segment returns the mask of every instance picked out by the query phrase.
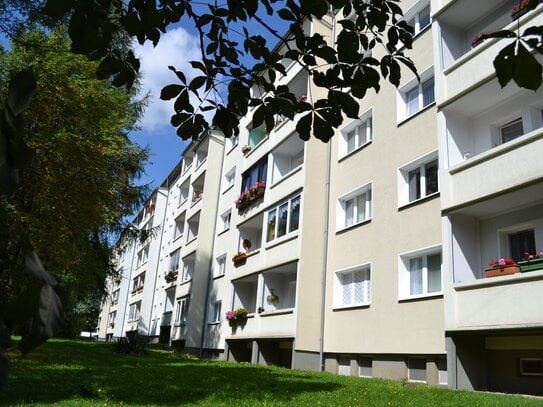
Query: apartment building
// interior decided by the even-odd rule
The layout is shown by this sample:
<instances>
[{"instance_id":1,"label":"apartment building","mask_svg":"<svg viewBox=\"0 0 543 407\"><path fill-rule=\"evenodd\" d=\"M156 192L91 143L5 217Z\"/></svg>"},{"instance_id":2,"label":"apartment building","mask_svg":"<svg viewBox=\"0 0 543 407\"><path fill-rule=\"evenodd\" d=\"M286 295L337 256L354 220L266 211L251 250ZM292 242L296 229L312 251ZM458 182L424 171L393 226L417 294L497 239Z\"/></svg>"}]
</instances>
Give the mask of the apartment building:
<instances>
[{"instance_id":1,"label":"apartment building","mask_svg":"<svg viewBox=\"0 0 543 407\"><path fill-rule=\"evenodd\" d=\"M543 249L543 164L538 158L543 150L543 93L523 90L511 84L500 90L491 60L504 45L500 40L473 41L480 32L542 24L541 7L518 18L510 16L514 1L472 2L465 0L412 0L401 2L406 19L415 29L413 49L408 52L418 68L420 80L404 69L399 89L384 85L378 94L369 92L361 102L360 118L346 121L327 145L315 139L303 143L296 132L295 122L279 117L269 134L262 126L253 126L250 115L241 120L239 137L225 140L216 130L188 147L179 162L133 223L139 228L158 227L159 231L143 244L135 244L118 256L119 277L110 281L111 297L105 300L100 319L99 338L108 340L136 331L162 343L181 346L203 356L366 377L402 379L453 388L542 394L543 384L543 298L538 294L543 288L543 270L485 279L487 263L505 256L520 261L524 253ZM300 97L319 99L323 94L298 65L285 60L287 75L278 79ZM307 22L305 29L332 39L336 22L332 15L328 20Z\"/></svg>"},{"instance_id":2,"label":"apartment building","mask_svg":"<svg viewBox=\"0 0 543 407\"><path fill-rule=\"evenodd\" d=\"M432 2L435 38L436 98L438 109L439 160L441 172L441 207L442 211L445 294L445 333L447 345L449 384L452 388L543 394L543 270L484 279L489 262L502 258L512 258L517 262L522 260L525 252L534 254L543 248L543 164L541 157L543 150L543 92L520 89L513 82L501 90L493 70L492 60L507 43L497 40L473 41L479 33L507 29L524 31L526 27L542 25L543 17L540 8L524 14L513 12L514 1L475 2L442 0Z\"/></svg>"}]
</instances>

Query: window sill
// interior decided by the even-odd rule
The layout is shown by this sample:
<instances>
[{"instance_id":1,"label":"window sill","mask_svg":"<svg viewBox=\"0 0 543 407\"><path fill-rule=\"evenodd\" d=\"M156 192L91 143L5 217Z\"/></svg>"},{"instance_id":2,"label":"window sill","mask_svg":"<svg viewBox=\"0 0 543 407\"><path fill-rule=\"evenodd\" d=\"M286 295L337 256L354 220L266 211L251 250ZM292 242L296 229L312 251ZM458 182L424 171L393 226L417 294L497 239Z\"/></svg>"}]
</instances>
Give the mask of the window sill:
<instances>
[{"instance_id":1,"label":"window sill","mask_svg":"<svg viewBox=\"0 0 543 407\"><path fill-rule=\"evenodd\" d=\"M333 311L344 311L360 309L367 309L369 308L371 303L363 303L361 304L357 304L341 306L337 306L333 308Z\"/></svg>"},{"instance_id":2,"label":"window sill","mask_svg":"<svg viewBox=\"0 0 543 407\"><path fill-rule=\"evenodd\" d=\"M266 135L261 141L251 148L251 150L245 154L246 159L247 158L253 154L254 154L254 150L255 151L261 146L269 139L269 135Z\"/></svg>"},{"instance_id":3,"label":"window sill","mask_svg":"<svg viewBox=\"0 0 543 407\"><path fill-rule=\"evenodd\" d=\"M398 302L402 303L407 302L413 302L423 300L427 300L437 298L442 298L443 296L443 291L438 292L425 294L423 294L415 295L398 299Z\"/></svg>"},{"instance_id":4,"label":"window sill","mask_svg":"<svg viewBox=\"0 0 543 407\"><path fill-rule=\"evenodd\" d=\"M407 117L403 118L402 119L398 121L397 127L399 127L410 121L414 118L426 111L430 109L436 105L435 101L434 101L416 112Z\"/></svg>"},{"instance_id":5,"label":"window sill","mask_svg":"<svg viewBox=\"0 0 543 407\"><path fill-rule=\"evenodd\" d=\"M187 202L188 198L184 198L178 205L178 209L180 207Z\"/></svg>"},{"instance_id":6,"label":"window sill","mask_svg":"<svg viewBox=\"0 0 543 407\"><path fill-rule=\"evenodd\" d=\"M291 170L286 174L278 180L274 182L274 183L270 185L270 189L275 187L275 186L280 184L300 171L302 171L301 170L303 166L303 162L302 164L295 168Z\"/></svg>"},{"instance_id":7,"label":"window sill","mask_svg":"<svg viewBox=\"0 0 543 407\"><path fill-rule=\"evenodd\" d=\"M371 222L372 218L370 218L368 219L355 224L345 227L336 230L336 234L339 234L350 230L362 225L367 224Z\"/></svg>"},{"instance_id":8,"label":"window sill","mask_svg":"<svg viewBox=\"0 0 543 407\"><path fill-rule=\"evenodd\" d=\"M200 168L206 163L207 159L207 156L204 160L199 163L198 162L196 167L195 170L196 171Z\"/></svg>"},{"instance_id":9,"label":"window sill","mask_svg":"<svg viewBox=\"0 0 543 407\"><path fill-rule=\"evenodd\" d=\"M211 321L213 322L208 322L208 325L213 326L219 325L222 322L220 321Z\"/></svg>"},{"instance_id":10,"label":"window sill","mask_svg":"<svg viewBox=\"0 0 543 407\"><path fill-rule=\"evenodd\" d=\"M194 237L188 240L187 239L186 245L188 245L193 242L197 239L197 236L194 236Z\"/></svg>"},{"instance_id":11,"label":"window sill","mask_svg":"<svg viewBox=\"0 0 543 407\"><path fill-rule=\"evenodd\" d=\"M226 155L228 155L234 151L238 145L240 143L237 143L231 147L226 153Z\"/></svg>"},{"instance_id":12,"label":"window sill","mask_svg":"<svg viewBox=\"0 0 543 407\"><path fill-rule=\"evenodd\" d=\"M371 140L357 147L351 151L343 155L338 158L338 162L341 162L346 159L360 151L364 149L371 144L373 140Z\"/></svg>"},{"instance_id":13,"label":"window sill","mask_svg":"<svg viewBox=\"0 0 543 407\"><path fill-rule=\"evenodd\" d=\"M179 236L174 237L173 242L175 242L179 240L183 237L184 234L182 233L178 235Z\"/></svg>"},{"instance_id":14,"label":"window sill","mask_svg":"<svg viewBox=\"0 0 543 407\"><path fill-rule=\"evenodd\" d=\"M230 227L227 228L223 230L218 233L217 232L217 236L220 236L226 233L230 230Z\"/></svg>"},{"instance_id":15,"label":"window sill","mask_svg":"<svg viewBox=\"0 0 543 407\"><path fill-rule=\"evenodd\" d=\"M234 187L234 184L231 184L225 188L222 192L222 194L226 194L229 191Z\"/></svg>"},{"instance_id":16,"label":"window sill","mask_svg":"<svg viewBox=\"0 0 543 407\"><path fill-rule=\"evenodd\" d=\"M275 239L271 241L266 243L265 248L266 250L282 244L294 239L298 238L299 234L298 230L291 232L288 234Z\"/></svg>"},{"instance_id":17,"label":"window sill","mask_svg":"<svg viewBox=\"0 0 543 407\"><path fill-rule=\"evenodd\" d=\"M398 212L409 208L432 200L440 196L440 191L434 193L420 198L405 204L401 204L398 208Z\"/></svg>"},{"instance_id":18,"label":"window sill","mask_svg":"<svg viewBox=\"0 0 543 407\"><path fill-rule=\"evenodd\" d=\"M213 280L215 280L225 277L225 273L217 275L215 275L213 276Z\"/></svg>"},{"instance_id":19,"label":"window sill","mask_svg":"<svg viewBox=\"0 0 543 407\"><path fill-rule=\"evenodd\" d=\"M294 308L292 307L293 308L288 308L270 311L265 311L259 314L262 317L268 317L286 314L291 314L294 312Z\"/></svg>"},{"instance_id":20,"label":"window sill","mask_svg":"<svg viewBox=\"0 0 543 407\"><path fill-rule=\"evenodd\" d=\"M187 284L191 282L192 278L190 278L186 280L180 282L179 285L182 286Z\"/></svg>"}]
</instances>

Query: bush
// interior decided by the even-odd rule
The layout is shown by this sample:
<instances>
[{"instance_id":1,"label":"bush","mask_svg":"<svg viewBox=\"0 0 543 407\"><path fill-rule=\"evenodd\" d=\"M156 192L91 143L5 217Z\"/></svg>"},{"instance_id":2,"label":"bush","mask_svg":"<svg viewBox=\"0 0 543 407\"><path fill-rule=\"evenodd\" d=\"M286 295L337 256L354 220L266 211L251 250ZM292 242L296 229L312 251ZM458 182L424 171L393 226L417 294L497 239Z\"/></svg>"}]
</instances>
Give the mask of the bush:
<instances>
[{"instance_id":1,"label":"bush","mask_svg":"<svg viewBox=\"0 0 543 407\"><path fill-rule=\"evenodd\" d=\"M137 334L130 334L125 337L118 338L114 348L114 352L118 353L138 355L142 355L147 353L147 348L148 342L147 338Z\"/></svg>"}]
</instances>

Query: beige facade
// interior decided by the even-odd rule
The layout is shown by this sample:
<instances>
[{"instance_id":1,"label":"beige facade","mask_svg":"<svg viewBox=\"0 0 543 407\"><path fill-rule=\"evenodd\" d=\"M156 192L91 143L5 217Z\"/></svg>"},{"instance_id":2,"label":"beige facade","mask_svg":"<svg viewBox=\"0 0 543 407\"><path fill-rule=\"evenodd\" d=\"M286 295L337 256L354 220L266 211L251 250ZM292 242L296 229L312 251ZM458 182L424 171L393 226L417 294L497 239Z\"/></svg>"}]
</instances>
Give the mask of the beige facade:
<instances>
[{"instance_id":1,"label":"beige facade","mask_svg":"<svg viewBox=\"0 0 543 407\"><path fill-rule=\"evenodd\" d=\"M279 118L270 133L252 125L250 114L241 120L239 137L225 140L217 131L189 147L174 170L149 201L155 203L153 221L146 219L144 210L137 219L137 226L160 225L162 230L151 242L146 265L137 260L143 247L133 246L118 258L120 283L111 282L112 297L105 301L100 320L100 338L114 338L136 330L160 342L183 347L203 356L366 377L382 377L466 389L540 393L543 329L542 270L486 279L483 271L491 259L517 256L519 250L543 249L543 170L541 163L543 116L543 93L524 91L512 85L500 90L490 61L503 45L495 39L472 45L476 33L514 27L510 14L512 1L485 2L421 0L402 2L406 19L416 28L413 49L407 52L419 70L420 82L405 68L398 89L384 82L379 93L369 92L360 103L360 117L346 120L329 143L299 140L294 121ZM289 86L297 96L317 99L324 96L298 64L290 64L279 82ZM305 28L333 40L335 20L307 22ZM540 7L520 18L521 28L542 22ZM144 290L133 290L142 270L146 274ZM129 309L140 300L139 315Z\"/></svg>"}]
</instances>

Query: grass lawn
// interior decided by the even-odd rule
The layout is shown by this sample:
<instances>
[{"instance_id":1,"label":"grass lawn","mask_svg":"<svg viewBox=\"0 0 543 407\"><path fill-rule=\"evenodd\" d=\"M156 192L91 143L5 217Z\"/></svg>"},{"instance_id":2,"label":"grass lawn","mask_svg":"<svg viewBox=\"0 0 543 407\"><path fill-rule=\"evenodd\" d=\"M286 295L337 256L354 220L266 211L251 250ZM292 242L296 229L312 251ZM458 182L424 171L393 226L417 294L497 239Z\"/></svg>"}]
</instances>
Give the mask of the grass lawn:
<instances>
[{"instance_id":1,"label":"grass lawn","mask_svg":"<svg viewBox=\"0 0 543 407\"><path fill-rule=\"evenodd\" d=\"M7 387L0 390L0 406L177 406L181 405L210 406L451 406L543 406L543 400L506 395L453 391L421 385L407 386L391 381L340 376L329 374L215 361L193 360L184 360L168 351L152 350L145 356L120 355L113 352L113 344L109 343L59 340L51 340L24 358L14 349L10 351L12 367Z\"/></svg>"}]
</instances>

